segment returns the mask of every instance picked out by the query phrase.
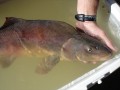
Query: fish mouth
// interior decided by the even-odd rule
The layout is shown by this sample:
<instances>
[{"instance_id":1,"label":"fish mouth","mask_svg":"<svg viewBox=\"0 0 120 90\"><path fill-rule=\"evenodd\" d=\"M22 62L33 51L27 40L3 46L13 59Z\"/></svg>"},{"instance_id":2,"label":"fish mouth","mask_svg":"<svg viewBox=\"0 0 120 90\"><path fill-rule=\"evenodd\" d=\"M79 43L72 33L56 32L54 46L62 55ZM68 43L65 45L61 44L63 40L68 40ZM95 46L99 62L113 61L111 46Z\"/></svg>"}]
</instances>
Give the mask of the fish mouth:
<instances>
[{"instance_id":1,"label":"fish mouth","mask_svg":"<svg viewBox=\"0 0 120 90\"><path fill-rule=\"evenodd\" d=\"M86 56L81 54L82 55L76 54L76 58L77 60L82 62L85 63L91 63L96 64L97 62L101 62L109 60L112 56L112 54L104 55L98 55L100 56L96 55L92 55L90 56L89 54L88 58L86 54Z\"/></svg>"},{"instance_id":2,"label":"fish mouth","mask_svg":"<svg viewBox=\"0 0 120 90\"><path fill-rule=\"evenodd\" d=\"M111 57L112 59L112 54L107 55L102 57L101 55L101 59L98 61L106 61L110 59Z\"/></svg>"}]
</instances>

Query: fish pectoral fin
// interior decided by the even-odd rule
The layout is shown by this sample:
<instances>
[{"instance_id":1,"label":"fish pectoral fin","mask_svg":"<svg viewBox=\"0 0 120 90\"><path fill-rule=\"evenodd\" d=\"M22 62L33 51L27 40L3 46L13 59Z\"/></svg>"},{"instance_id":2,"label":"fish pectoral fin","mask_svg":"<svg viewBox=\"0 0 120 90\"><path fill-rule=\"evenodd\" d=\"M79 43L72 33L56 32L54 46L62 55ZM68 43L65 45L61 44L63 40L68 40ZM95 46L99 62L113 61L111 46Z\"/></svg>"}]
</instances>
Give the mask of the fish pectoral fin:
<instances>
[{"instance_id":1,"label":"fish pectoral fin","mask_svg":"<svg viewBox=\"0 0 120 90\"><path fill-rule=\"evenodd\" d=\"M2 68L6 68L10 66L13 62L15 59L15 57L13 56L4 56L0 58L0 65Z\"/></svg>"},{"instance_id":2,"label":"fish pectoral fin","mask_svg":"<svg viewBox=\"0 0 120 90\"><path fill-rule=\"evenodd\" d=\"M49 72L60 60L59 56L53 55L51 56L49 56L43 59L38 65L36 69L36 72L40 74L45 74Z\"/></svg>"}]
</instances>

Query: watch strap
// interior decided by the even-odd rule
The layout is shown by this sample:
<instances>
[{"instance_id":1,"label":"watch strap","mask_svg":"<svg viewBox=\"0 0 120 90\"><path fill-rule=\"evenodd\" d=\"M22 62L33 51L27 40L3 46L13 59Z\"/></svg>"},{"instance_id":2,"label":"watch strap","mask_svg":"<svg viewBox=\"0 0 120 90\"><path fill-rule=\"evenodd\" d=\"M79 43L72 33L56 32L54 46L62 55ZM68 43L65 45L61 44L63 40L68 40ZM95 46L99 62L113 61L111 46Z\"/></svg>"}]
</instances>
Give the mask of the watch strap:
<instances>
[{"instance_id":1,"label":"watch strap","mask_svg":"<svg viewBox=\"0 0 120 90\"><path fill-rule=\"evenodd\" d=\"M96 21L96 15L90 15L80 14L76 14L75 17L76 20L84 22L85 21Z\"/></svg>"}]
</instances>

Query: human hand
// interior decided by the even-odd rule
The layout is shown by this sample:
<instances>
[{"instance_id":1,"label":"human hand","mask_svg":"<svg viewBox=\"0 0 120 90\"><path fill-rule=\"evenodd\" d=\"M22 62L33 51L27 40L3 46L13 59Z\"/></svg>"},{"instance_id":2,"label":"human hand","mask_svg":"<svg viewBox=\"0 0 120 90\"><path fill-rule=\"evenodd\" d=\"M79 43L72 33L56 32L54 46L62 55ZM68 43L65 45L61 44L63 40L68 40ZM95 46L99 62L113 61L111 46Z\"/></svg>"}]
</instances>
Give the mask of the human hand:
<instances>
[{"instance_id":1,"label":"human hand","mask_svg":"<svg viewBox=\"0 0 120 90\"><path fill-rule=\"evenodd\" d=\"M76 26L78 29L79 27L81 31L82 30L86 33L87 33L92 36L102 40L109 48L115 52L118 50L113 46L113 44L112 43L106 35L104 31L95 23L97 22L91 21L86 21L84 22L78 21L76 22Z\"/></svg>"}]
</instances>

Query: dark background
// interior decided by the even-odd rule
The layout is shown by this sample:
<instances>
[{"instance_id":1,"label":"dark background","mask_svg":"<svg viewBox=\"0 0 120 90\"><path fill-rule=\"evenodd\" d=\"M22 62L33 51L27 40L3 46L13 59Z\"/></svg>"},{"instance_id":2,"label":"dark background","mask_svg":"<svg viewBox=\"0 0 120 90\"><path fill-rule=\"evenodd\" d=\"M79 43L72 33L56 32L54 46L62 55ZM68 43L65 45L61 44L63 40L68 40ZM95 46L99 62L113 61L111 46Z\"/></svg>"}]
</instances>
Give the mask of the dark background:
<instances>
[{"instance_id":1,"label":"dark background","mask_svg":"<svg viewBox=\"0 0 120 90\"><path fill-rule=\"evenodd\" d=\"M101 84L96 84L87 90L120 90L120 68L119 68L107 77L103 79Z\"/></svg>"},{"instance_id":2,"label":"dark background","mask_svg":"<svg viewBox=\"0 0 120 90\"><path fill-rule=\"evenodd\" d=\"M120 0L114 0L119 4L120 4Z\"/></svg>"},{"instance_id":3,"label":"dark background","mask_svg":"<svg viewBox=\"0 0 120 90\"><path fill-rule=\"evenodd\" d=\"M101 84L96 84L90 88L88 89L91 90L120 90L120 68L119 68L107 77L103 79ZM115 0L119 5L120 5L120 0Z\"/></svg>"}]
</instances>

